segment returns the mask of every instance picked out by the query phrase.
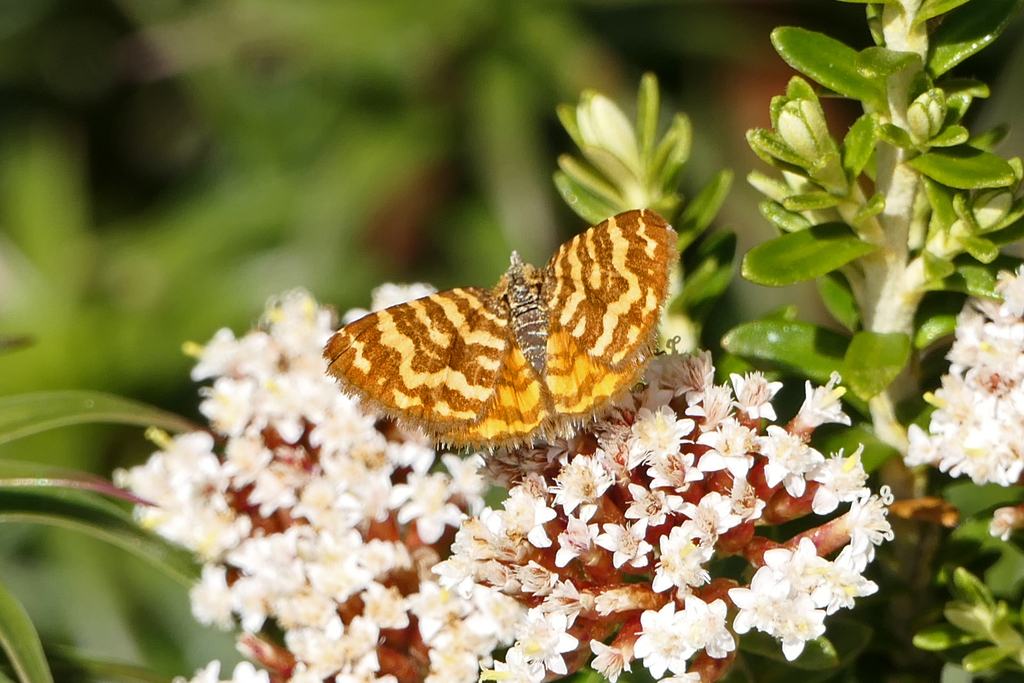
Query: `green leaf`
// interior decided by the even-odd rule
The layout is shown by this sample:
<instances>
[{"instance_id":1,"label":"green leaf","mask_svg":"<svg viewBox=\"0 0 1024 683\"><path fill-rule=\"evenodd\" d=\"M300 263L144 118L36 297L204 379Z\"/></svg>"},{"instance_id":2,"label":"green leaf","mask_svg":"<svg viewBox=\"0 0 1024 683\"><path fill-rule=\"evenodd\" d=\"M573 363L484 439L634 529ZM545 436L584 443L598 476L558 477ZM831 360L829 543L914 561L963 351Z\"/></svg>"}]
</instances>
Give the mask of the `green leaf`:
<instances>
[{"instance_id":1,"label":"green leaf","mask_svg":"<svg viewBox=\"0 0 1024 683\"><path fill-rule=\"evenodd\" d=\"M989 240L1000 247L1009 245L1017 242L1024 238L1024 220L1019 219L1010 225L995 232L990 233L986 235Z\"/></svg>"},{"instance_id":2,"label":"green leaf","mask_svg":"<svg viewBox=\"0 0 1024 683\"><path fill-rule=\"evenodd\" d=\"M978 606L990 611L994 611L996 607L995 599L983 581L962 567L956 567L953 573L953 582L951 589L956 599L961 601L971 606Z\"/></svg>"},{"instance_id":3,"label":"green leaf","mask_svg":"<svg viewBox=\"0 0 1024 683\"><path fill-rule=\"evenodd\" d=\"M119 662L87 656L82 652L74 648L66 647L53 647L49 651L55 669L66 668L76 673L86 674L89 680L95 680L113 683L172 683L171 679L144 668Z\"/></svg>"},{"instance_id":4,"label":"green leaf","mask_svg":"<svg viewBox=\"0 0 1024 683\"><path fill-rule=\"evenodd\" d=\"M1004 139L1010 130L1008 125L1003 124L996 126L989 130L969 139L967 143L969 146L985 151L990 151Z\"/></svg>"},{"instance_id":5,"label":"green leaf","mask_svg":"<svg viewBox=\"0 0 1024 683\"><path fill-rule=\"evenodd\" d=\"M771 176L755 171L748 173L747 179L750 185L763 194L766 198L779 202L785 197L790 195L793 191L791 187L780 179L776 177Z\"/></svg>"},{"instance_id":6,"label":"green leaf","mask_svg":"<svg viewBox=\"0 0 1024 683\"><path fill-rule=\"evenodd\" d=\"M932 206L931 229L936 230L948 231L957 219L953 204L954 193L952 189L925 177L924 183L929 202Z\"/></svg>"},{"instance_id":7,"label":"green leaf","mask_svg":"<svg viewBox=\"0 0 1024 683\"><path fill-rule=\"evenodd\" d=\"M914 53L897 51L881 47L869 47L856 54L855 64L858 72L864 77L874 79L887 77L915 64L920 62L920 56Z\"/></svg>"},{"instance_id":8,"label":"green leaf","mask_svg":"<svg viewBox=\"0 0 1024 683\"><path fill-rule=\"evenodd\" d=\"M1002 255L990 263L982 265L969 256L959 256L953 261L957 271L932 289L962 292L972 296L986 297L995 299L999 298L994 289L999 271L1005 270L1013 272L1022 264L1021 260L1007 255Z\"/></svg>"},{"instance_id":9,"label":"green leaf","mask_svg":"<svg viewBox=\"0 0 1024 683\"><path fill-rule=\"evenodd\" d=\"M818 291L829 313L841 324L852 333L860 326L860 315L858 306L847 281L843 276L836 272L831 272L822 277L817 279Z\"/></svg>"},{"instance_id":10,"label":"green leaf","mask_svg":"<svg viewBox=\"0 0 1024 683\"><path fill-rule=\"evenodd\" d=\"M140 527L129 514L109 501L82 492L42 487L38 488L13 488L4 490L0 496L0 522L27 522L48 524L79 531L121 547L149 561L186 586L190 586L199 578L199 568L191 553Z\"/></svg>"},{"instance_id":11,"label":"green leaf","mask_svg":"<svg viewBox=\"0 0 1024 683\"><path fill-rule=\"evenodd\" d=\"M923 349L940 340L953 334L955 328L957 317L963 306L962 300L958 297L944 296L926 296L919 307L915 315L915 323L914 346L918 349Z\"/></svg>"},{"instance_id":12,"label":"green leaf","mask_svg":"<svg viewBox=\"0 0 1024 683\"><path fill-rule=\"evenodd\" d=\"M927 66L930 73L937 77L988 45L1002 32L1023 4L1024 0L984 0L960 8L944 17L943 21L933 33L930 40L930 50Z\"/></svg>"},{"instance_id":13,"label":"green leaf","mask_svg":"<svg viewBox=\"0 0 1024 683\"><path fill-rule=\"evenodd\" d=\"M636 126L641 156L645 167L649 166L653 155L657 133L660 110L660 98L657 77L652 73L648 72L642 76L638 94Z\"/></svg>"},{"instance_id":14,"label":"green leaf","mask_svg":"<svg viewBox=\"0 0 1024 683\"><path fill-rule=\"evenodd\" d=\"M966 633L949 624L943 623L927 627L916 634L913 639L913 643L916 647L928 651L941 651L970 644L978 641L980 637Z\"/></svg>"},{"instance_id":15,"label":"green leaf","mask_svg":"<svg viewBox=\"0 0 1024 683\"><path fill-rule=\"evenodd\" d=\"M689 118L681 113L677 113L665 135L655 151L653 159L650 165L650 180L660 180L663 191L668 192L674 191L677 183L680 171L689 158L692 145L692 125Z\"/></svg>"},{"instance_id":16,"label":"green leaf","mask_svg":"<svg viewBox=\"0 0 1024 683\"><path fill-rule=\"evenodd\" d=\"M817 104L820 104L817 94L812 86L805 80L797 76L793 76L787 84L786 97L782 100L789 100L802 99L809 100Z\"/></svg>"},{"instance_id":17,"label":"green leaf","mask_svg":"<svg viewBox=\"0 0 1024 683\"><path fill-rule=\"evenodd\" d=\"M634 186L638 181L634 172L617 156L607 149L594 145L585 145L579 148L587 160L606 178L618 188ZM645 207L627 205L623 207L629 209Z\"/></svg>"},{"instance_id":18,"label":"green leaf","mask_svg":"<svg viewBox=\"0 0 1024 683\"><path fill-rule=\"evenodd\" d=\"M609 206L626 210L626 202L617 188L607 182L604 178L589 167L572 156L567 154L559 155L557 162L562 172L577 186L586 191L587 195L599 199Z\"/></svg>"},{"instance_id":19,"label":"green leaf","mask_svg":"<svg viewBox=\"0 0 1024 683\"><path fill-rule=\"evenodd\" d=\"M831 208L839 204L840 198L826 191L812 191L807 193L792 195L784 198L782 202L783 206L788 210L797 212L819 210Z\"/></svg>"},{"instance_id":20,"label":"green leaf","mask_svg":"<svg viewBox=\"0 0 1024 683\"><path fill-rule=\"evenodd\" d=\"M988 85L981 81L970 77L946 77L941 82L941 88L947 94L947 98L954 95L967 95L973 98L988 98L990 95L990 89Z\"/></svg>"},{"instance_id":21,"label":"green leaf","mask_svg":"<svg viewBox=\"0 0 1024 683\"><path fill-rule=\"evenodd\" d=\"M755 654L781 663L785 662L788 667L806 671L818 671L836 668L839 664L839 658L835 648L827 638L821 637L807 641L804 650L796 660L787 661L782 652L780 643L770 636L759 631L751 631L740 637L739 648L742 652Z\"/></svg>"},{"instance_id":22,"label":"green leaf","mask_svg":"<svg viewBox=\"0 0 1024 683\"><path fill-rule=\"evenodd\" d=\"M591 225L596 225L611 216L615 215L620 212L620 207L611 203L603 197L571 178L562 171L556 171L553 177L555 185L563 199L573 211Z\"/></svg>"},{"instance_id":23,"label":"green leaf","mask_svg":"<svg viewBox=\"0 0 1024 683\"><path fill-rule=\"evenodd\" d=\"M939 134L929 140L928 144L934 147L949 147L962 144L968 141L969 137L969 133L967 129L959 125L951 125L942 130Z\"/></svg>"},{"instance_id":24,"label":"green leaf","mask_svg":"<svg viewBox=\"0 0 1024 683\"><path fill-rule=\"evenodd\" d=\"M797 233L786 234L756 247L747 253L743 260L741 272L744 278L756 283L769 286L782 286L812 279L832 271L855 259L875 251L876 247L858 238L846 224L828 222Z\"/></svg>"},{"instance_id":25,"label":"green leaf","mask_svg":"<svg viewBox=\"0 0 1024 683\"><path fill-rule=\"evenodd\" d=\"M695 253L686 255L686 269L687 275L683 288L678 297L679 304L692 320L703 322L711 312L715 304L730 284L734 268L733 264L737 241L735 233L729 232L720 232L712 235L699 246Z\"/></svg>"},{"instance_id":26,"label":"green leaf","mask_svg":"<svg viewBox=\"0 0 1024 683\"><path fill-rule=\"evenodd\" d=\"M911 342L909 337L902 333L880 333L869 331L862 331L855 335L847 348L841 373L845 384L860 398L866 401L885 390L904 368L910 356Z\"/></svg>"},{"instance_id":27,"label":"green leaf","mask_svg":"<svg viewBox=\"0 0 1024 683\"><path fill-rule=\"evenodd\" d=\"M728 332L722 340L722 347L732 354L751 361L763 361L773 368L795 373L821 384L828 381L832 372L841 370L843 357L848 342L847 338L831 330L804 322L780 320L761 320L740 325Z\"/></svg>"},{"instance_id":28,"label":"green leaf","mask_svg":"<svg viewBox=\"0 0 1024 683\"><path fill-rule=\"evenodd\" d=\"M121 499L132 504L148 504L144 500L116 486L108 480L88 472L74 471L29 461L0 460L0 489L23 487L43 487L62 488L89 491Z\"/></svg>"},{"instance_id":29,"label":"green leaf","mask_svg":"<svg viewBox=\"0 0 1024 683\"><path fill-rule=\"evenodd\" d=\"M16 676L21 683L53 683L53 679L45 657L39 636L28 614L17 599L4 585L0 583L0 643Z\"/></svg>"},{"instance_id":30,"label":"green leaf","mask_svg":"<svg viewBox=\"0 0 1024 683\"><path fill-rule=\"evenodd\" d=\"M733 172L728 169L723 169L714 175L686 207L678 221L678 233L681 239L678 247L681 252L698 236L709 226L719 211L731 187L733 179Z\"/></svg>"},{"instance_id":31,"label":"green leaf","mask_svg":"<svg viewBox=\"0 0 1024 683\"><path fill-rule=\"evenodd\" d=\"M926 153L909 160L909 164L926 176L946 186L961 189L974 189L1008 187L1016 182L1012 166L999 156L965 145Z\"/></svg>"},{"instance_id":32,"label":"green leaf","mask_svg":"<svg viewBox=\"0 0 1024 683\"><path fill-rule=\"evenodd\" d=\"M970 106L974 98L987 98L990 94L988 86L982 82L972 78L944 78L941 83L941 89L946 95L947 114L944 123L949 126L958 123L963 117ZM924 76L928 73L921 70L920 75Z\"/></svg>"},{"instance_id":33,"label":"green leaf","mask_svg":"<svg viewBox=\"0 0 1024 683\"><path fill-rule=\"evenodd\" d=\"M747 132L747 141L752 150L764 161L783 170L791 170L806 175L802 165L806 165L806 161L791 148L774 132L763 129L756 129Z\"/></svg>"},{"instance_id":34,"label":"green leaf","mask_svg":"<svg viewBox=\"0 0 1024 683\"><path fill-rule=\"evenodd\" d=\"M823 34L794 27L782 27L774 30L771 35L773 44L780 55L791 66L821 84L839 94L866 102L879 110L886 110L886 94L884 82L864 77L856 68L857 52L841 42Z\"/></svg>"},{"instance_id":35,"label":"green leaf","mask_svg":"<svg viewBox=\"0 0 1024 683\"><path fill-rule=\"evenodd\" d=\"M971 208L969 203L970 199L970 194L961 192L953 195L953 208L957 217L966 226L968 234L975 234L981 231L974 213Z\"/></svg>"},{"instance_id":36,"label":"green leaf","mask_svg":"<svg viewBox=\"0 0 1024 683\"><path fill-rule=\"evenodd\" d=\"M960 237L965 250L973 257L984 264L990 263L998 257L1000 252L997 246L992 242L986 238L975 236Z\"/></svg>"},{"instance_id":37,"label":"green leaf","mask_svg":"<svg viewBox=\"0 0 1024 683\"><path fill-rule=\"evenodd\" d=\"M883 123L879 128L879 137L894 146L910 150L915 149L916 146L907 131L891 123Z\"/></svg>"},{"instance_id":38,"label":"green leaf","mask_svg":"<svg viewBox=\"0 0 1024 683\"><path fill-rule=\"evenodd\" d=\"M966 672L971 673L987 672L995 669L1005 660L1015 660L1018 653L1016 648L992 645L975 650L964 656L960 664Z\"/></svg>"},{"instance_id":39,"label":"green leaf","mask_svg":"<svg viewBox=\"0 0 1024 683\"><path fill-rule=\"evenodd\" d=\"M853 220L853 225L859 225L864 221L882 212L885 207L885 196L881 193L875 193L858 211Z\"/></svg>"},{"instance_id":40,"label":"green leaf","mask_svg":"<svg viewBox=\"0 0 1024 683\"><path fill-rule=\"evenodd\" d=\"M577 120L577 109L574 105L561 104L556 107L556 114L563 127L570 136L576 146L580 148L585 144Z\"/></svg>"},{"instance_id":41,"label":"green leaf","mask_svg":"<svg viewBox=\"0 0 1024 683\"><path fill-rule=\"evenodd\" d=\"M955 266L950 260L936 256L930 252L925 251L923 254L925 270L925 276L929 282L937 280L941 280L951 275L955 272Z\"/></svg>"},{"instance_id":42,"label":"green leaf","mask_svg":"<svg viewBox=\"0 0 1024 683\"><path fill-rule=\"evenodd\" d=\"M783 232L796 232L810 228L812 224L809 220L798 213L787 210L779 203L771 200L767 200L759 203L759 208L763 216Z\"/></svg>"},{"instance_id":43,"label":"green leaf","mask_svg":"<svg viewBox=\"0 0 1024 683\"><path fill-rule=\"evenodd\" d=\"M815 430L812 441L820 452L831 454L842 451L847 458L862 446L861 462L868 473L874 472L887 461L902 456L898 450L880 440L865 424L858 424L851 427L840 425L823 425Z\"/></svg>"},{"instance_id":44,"label":"green leaf","mask_svg":"<svg viewBox=\"0 0 1024 683\"><path fill-rule=\"evenodd\" d=\"M54 428L85 423L104 422L158 427L173 432L186 432L198 429L197 425L177 415L139 402L100 392L86 391L56 391L13 395L0 398L0 444Z\"/></svg>"},{"instance_id":45,"label":"green leaf","mask_svg":"<svg viewBox=\"0 0 1024 683\"><path fill-rule=\"evenodd\" d=\"M1024 161L1019 157L1013 157L1007 160L1013 170L1014 175L1018 182L1024 179Z\"/></svg>"},{"instance_id":46,"label":"green leaf","mask_svg":"<svg viewBox=\"0 0 1024 683\"><path fill-rule=\"evenodd\" d=\"M852 180L859 176L873 153L878 136L878 125L877 116L872 114L865 114L857 119L851 127L844 138L841 149L842 157L842 164L848 178Z\"/></svg>"},{"instance_id":47,"label":"green leaf","mask_svg":"<svg viewBox=\"0 0 1024 683\"><path fill-rule=\"evenodd\" d=\"M971 0L923 0L914 19L914 25L917 25L927 20L950 11L970 1Z\"/></svg>"}]
</instances>

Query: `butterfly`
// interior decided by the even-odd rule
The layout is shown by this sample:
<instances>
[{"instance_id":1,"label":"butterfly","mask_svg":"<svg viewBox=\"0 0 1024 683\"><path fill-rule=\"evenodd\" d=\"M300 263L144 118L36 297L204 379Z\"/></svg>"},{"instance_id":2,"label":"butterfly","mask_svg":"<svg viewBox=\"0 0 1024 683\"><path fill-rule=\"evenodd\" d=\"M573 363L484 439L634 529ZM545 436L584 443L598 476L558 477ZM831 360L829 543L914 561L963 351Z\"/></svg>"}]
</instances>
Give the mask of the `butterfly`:
<instances>
[{"instance_id":1,"label":"butterfly","mask_svg":"<svg viewBox=\"0 0 1024 683\"><path fill-rule=\"evenodd\" d=\"M638 382L655 349L658 321L668 293L670 272L678 258L676 234L660 215L650 210L633 210L614 216L563 244L542 270L523 262L514 251L509 269L493 289L469 287L448 290L371 313L338 330L324 347L329 373L338 380L341 390L391 418L422 429L434 442L454 447L512 447L568 435L573 429L601 413Z\"/></svg>"}]
</instances>

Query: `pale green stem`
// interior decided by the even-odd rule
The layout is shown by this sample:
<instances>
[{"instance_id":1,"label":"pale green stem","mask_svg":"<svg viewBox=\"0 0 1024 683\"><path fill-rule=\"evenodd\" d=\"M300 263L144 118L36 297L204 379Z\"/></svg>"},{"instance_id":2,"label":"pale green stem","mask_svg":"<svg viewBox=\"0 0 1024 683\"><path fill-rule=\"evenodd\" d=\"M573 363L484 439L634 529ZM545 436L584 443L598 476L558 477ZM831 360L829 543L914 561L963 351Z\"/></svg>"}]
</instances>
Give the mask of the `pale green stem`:
<instances>
[{"instance_id":1,"label":"pale green stem","mask_svg":"<svg viewBox=\"0 0 1024 683\"><path fill-rule=\"evenodd\" d=\"M920 175L907 164L907 151L880 141L877 152L876 189L885 196L885 208L878 218L884 232L879 251L863 260L864 276L864 323L867 330L883 333L896 332L912 335L914 315L923 294L917 269L908 269L908 241L914 216L915 201L920 190ZM924 61L928 48L927 33L924 25L913 26L913 19L921 0L902 0L898 3L886 4L883 10L882 23L885 46L892 50L917 53ZM870 401L870 407L876 432L882 440L905 453L907 446L906 432L895 416L893 394L888 390ZM906 117L910 85L920 66L908 68L890 77L887 84L889 122L904 129L908 129ZM913 387L915 383L897 381L893 386Z\"/></svg>"}]
</instances>

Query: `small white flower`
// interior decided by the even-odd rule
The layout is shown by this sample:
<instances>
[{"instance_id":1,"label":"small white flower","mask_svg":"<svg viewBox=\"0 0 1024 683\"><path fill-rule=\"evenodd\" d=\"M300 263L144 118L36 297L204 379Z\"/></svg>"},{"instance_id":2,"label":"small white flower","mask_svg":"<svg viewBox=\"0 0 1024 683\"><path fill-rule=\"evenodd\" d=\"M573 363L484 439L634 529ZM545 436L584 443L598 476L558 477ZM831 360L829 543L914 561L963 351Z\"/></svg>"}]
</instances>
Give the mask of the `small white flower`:
<instances>
[{"instance_id":1,"label":"small white flower","mask_svg":"<svg viewBox=\"0 0 1024 683\"><path fill-rule=\"evenodd\" d=\"M861 498L853 503L849 512L844 515L850 534L850 550L858 560L855 565L857 571L863 571L867 564L874 559L874 548L883 542L892 540L893 532L887 517L888 511L886 506L892 503L892 494L888 487L882 487L880 495L872 495Z\"/></svg>"},{"instance_id":2,"label":"small white flower","mask_svg":"<svg viewBox=\"0 0 1024 683\"><path fill-rule=\"evenodd\" d=\"M580 516L585 522L589 520L596 510L596 503L613 483L613 478L597 457L581 456L575 457L562 467L555 479L556 484L548 490L553 494L555 505L560 505L566 513L571 513L581 506Z\"/></svg>"},{"instance_id":3,"label":"small white flower","mask_svg":"<svg viewBox=\"0 0 1024 683\"><path fill-rule=\"evenodd\" d=\"M686 415L693 417L701 417L701 430L706 433L715 429L724 421L731 418L733 413L733 394L731 388L727 385L714 385L706 388L699 403L691 403L685 411Z\"/></svg>"},{"instance_id":4,"label":"small white flower","mask_svg":"<svg viewBox=\"0 0 1024 683\"><path fill-rule=\"evenodd\" d=\"M776 425L769 425L766 430L767 435L759 438L760 450L768 459L764 471L766 482L770 488L782 483L788 494L796 498L803 495L806 485L805 475L825 460L822 454L812 448L800 437Z\"/></svg>"},{"instance_id":5,"label":"small white flower","mask_svg":"<svg viewBox=\"0 0 1024 683\"><path fill-rule=\"evenodd\" d=\"M542 663L547 670L563 676L567 674L567 668L562 655L575 649L578 645L578 640L567 633L568 621L566 615L554 613L545 614L537 608L529 610L517 630L517 640L515 648L521 651L526 661Z\"/></svg>"},{"instance_id":6,"label":"small white flower","mask_svg":"<svg viewBox=\"0 0 1024 683\"><path fill-rule=\"evenodd\" d=\"M677 674L686 673L687 661L700 647L690 639L691 634L686 627L687 615L683 612L677 612L675 601L670 601L657 611L649 610L641 614L642 631L634 646L634 655L644 660L644 665L654 677L661 678L667 669Z\"/></svg>"},{"instance_id":7,"label":"small white flower","mask_svg":"<svg viewBox=\"0 0 1024 683\"><path fill-rule=\"evenodd\" d=\"M710 560L713 554L713 547L700 544L699 531L692 522L688 522L673 528L667 536L662 536L660 543L660 555L651 588L656 592L663 592L673 587L685 589L701 586L710 580L710 575L703 565Z\"/></svg>"},{"instance_id":8,"label":"small white flower","mask_svg":"<svg viewBox=\"0 0 1024 683\"><path fill-rule=\"evenodd\" d=\"M527 490L520 486L513 489L508 498L502 503L506 513L504 520L507 534L516 537L525 537L533 545L538 548L550 547L552 543L543 525L557 517L557 513L547 505L545 500L533 497Z\"/></svg>"},{"instance_id":9,"label":"small white flower","mask_svg":"<svg viewBox=\"0 0 1024 683\"><path fill-rule=\"evenodd\" d=\"M709 603L693 595L685 595L683 612L684 618L680 626L685 632L686 637L695 648L704 650L710 657L720 659L725 657L736 648L736 641L726 625L727 606L724 600L718 599Z\"/></svg>"},{"instance_id":10,"label":"small white flower","mask_svg":"<svg viewBox=\"0 0 1024 683\"><path fill-rule=\"evenodd\" d=\"M820 483L812 502L812 508L815 514L824 515L836 510L840 502L851 502L869 493L866 484L868 476L861 463L862 444L850 457L844 457L842 450L822 462L808 475L808 479Z\"/></svg>"},{"instance_id":11,"label":"small white flower","mask_svg":"<svg viewBox=\"0 0 1024 683\"><path fill-rule=\"evenodd\" d=\"M697 505L690 503L683 503L680 507L679 512L688 517L694 525L701 543L705 545L712 546L716 543L718 536L728 531L742 522L741 518L733 512L733 501L717 492L709 492L702 497Z\"/></svg>"},{"instance_id":12,"label":"small white flower","mask_svg":"<svg viewBox=\"0 0 1024 683\"><path fill-rule=\"evenodd\" d=\"M222 629L230 629L233 625L231 592L227 584L225 567L221 565L206 564L203 568L200 582L191 589L190 594L192 613L199 622L206 625L214 624Z\"/></svg>"},{"instance_id":13,"label":"small white flower","mask_svg":"<svg viewBox=\"0 0 1024 683\"><path fill-rule=\"evenodd\" d=\"M697 466L702 472L708 473L727 469L734 477L745 478L754 461L752 452L757 450L758 439L757 433L742 424L733 417L722 421L713 431L705 431L697 438L697 443L711 447L699 459Z\"/></svg>"},{"instance_id":14,"label":"small white flower","mask_svg":"<svg viewBox=\"0 0 1024 683\"><path fill-rule=\"evenodd\" d=\"M661 489L652 490L638 484L630 483L628 489L633 499L625 513L626 519L643 520L647 522L648 527L660 526L666 522L668 515L678 511L683 503L683 497L676 495L672 495Z\"/></svg>"},{"instance_id":15,"label":"small white flower","mask_svg":"<svg viewBox=\"0 0 1024 683\"><path fill-rule=\"evenodd\" d=\"M598 524L589 524L570 514L567 519L567 526L566 531L558 535L558 544L559 548L556 554L555 563L557 567L564 567L572 560L590 551L598 534Z\"/></svg>"},{"instance_id":16,"label":"small white flower","mask_svg":"<svg viewBox=\"0 0 1024 683\"><path fill-rule=\"evenodd\" d=\"M257 670L251 662L241 662L235 666L230 683L270 683L269 674L267 671Z\"/></svg>"},{"instance_id":17,"label":"small white flower","mask_svg":"<svg viewBox=\"0 0 1024 683\"><path fill-rule=\"evenodd\" d=\"M595 540L596 545L613 552L613 566L619 568L628 562L630 566L637 568L645 567L648 563L648 556L653 548L644 540L648 526L644 519L626 527L616 524L603 524L604 533L600 534Z\"/></svg>"},{"instance_id":18,"label":"small white flower","mask_svg":"<svg viewBox=\"0 0 1024 683\"><path fill-rule=\"evenodd\" d=\"M782 382L768 382L760 372L753 372L743 376L733 373L730 376L736 398L735 406L751 420L767 419L772 421L776 420L776 414L770 402L775 395L783 386Z\"/></svg>"},{"instance_id":19,"label":"small white flower","mask_svg":"<svg viewBox=\"0 0 1024 683\"><path fill-rule=\"evenodd\" d=\"M714 384L714 368L710 351L700 351L695 354L667 354L655 358L649 371L649 378L660 387L672 389L675 396L684 396L688 404L694 404L700 402L703 392Z\"/></svg>"},{"instance_id":20,"label":"small white flower","mask_svg":"<svg viewBox=\"0 0 1024 683\"><path fill-rule=\"evenodd\" d=\"M213 660L205 667L196 671L196 675L188 683L220 683L220 672L221 664L219 660ZM184 678L179 677L174 680L174 683L184 683Z\"/></svg>"},{"instance_id":21,"label":"small white flower","mask_svg":"<svg viewBox=\"0 0 1024 683\"><path fill-rule=\"evenodd\" d=\"M612 683L616 683L623 670L631 671L631 664L627 657L626 653L619 649L591 639L590 643L591 651L596 655L590 666L595 670L600 673Z\"/></svg>"},{"instance_id":22,"label":"small white flower","mask_svg":"<svg viewBox=\"0 0 1024 683\"><path fill-rule=\"evenodd\" d=\"M439 540L447 526L457 527L463 515L462 511L451 501L450 479L448 475L441 472L425 475L414 472L409 473L406 484L397 484L392 488L391 506L401 505L397 516L399 522L405 524L415 522L418 534L423 541L429 544Z\"/></svg>"},{"instance_id":23,"label":"small white flower","mask_svg":"<svg viewBox=\"0 0 1024 683\"><path fill-rule=\"evenodd\" d=\"M632 427L632 436L629 442L630 450L630 461L628 465L631 469L636 467L651 457L667 458L677 453L684 439L693 431L695 424L692 419L679 419L669 406L663 405L654 412L646 408L641 408Z\"/></svg>"},{"instance_id":24,"label":"small white flower","mask_svg":"<svg viewBox=\"0 0 1024 683\"><path fill-rule=\"evenodd\" d=\"M807 641L818 637L824 634L825 630L824 622L825 612L814 608L814 604L809 595L801 594L779 604L774 625L774 634L781 642L784 656L790 661L796 659L802 652Z\"/></svg>"},{"instance_id":25,"label":"small white flower","mask_svg":"<svg viewBox=\"0 0 1024 683\"><path fill-rule=\"evenodd\" d=\"M846 388L837 386L841 379L837 372L833 372L828 383L824 386L814 388L808 380L805 385L805 399L794 421L794 431L801 433L806 430L811 430L823 424L834 423L847 425L851 424L850 418L842 410L841 398L846 392Z\"/></svg>"},{"instance_id":26,"label":"small white flower","mask_svg":"<svg viewBox=\"0 0 1024 683\"><path fill-rule=\"evenodd\" d=\"M480 681L484 683L488 681L506 683L541 683L545 677L546 672L543 662L528 659L520 648L512 647L506 652L506 658L504 662L498 661L494 662L494 671L485 670L481 672Z\"/></svg>"},{"instance_id":27,"label":"small white flower","mask_svg":"<svg viewBox=\"0 0 1024 683\"><path fill-rule=\"evenodd\" d=\"M753 628L774 636L777 604L788 599L790 592L790 583L783 577L778 576L774 570L767 566L762 566L754 575L748 587L734 588L729 590L729 596L738 611L732 626L736 632L742 634L747 632Z\"/></svg>"}]
</instances>

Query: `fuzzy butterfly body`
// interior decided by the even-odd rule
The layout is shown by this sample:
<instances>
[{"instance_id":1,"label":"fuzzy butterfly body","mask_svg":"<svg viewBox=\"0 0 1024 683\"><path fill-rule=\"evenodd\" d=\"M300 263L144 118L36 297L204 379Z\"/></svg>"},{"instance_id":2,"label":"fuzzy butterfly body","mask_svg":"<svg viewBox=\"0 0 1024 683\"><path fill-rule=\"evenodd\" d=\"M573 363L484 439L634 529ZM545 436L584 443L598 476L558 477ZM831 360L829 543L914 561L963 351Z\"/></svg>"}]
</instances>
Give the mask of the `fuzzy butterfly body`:
<instances>
[{"instance_id":1,"label":"fuzzy butterfly body","mask_svg":"<svg viewBox=\"0 0 1024 683\"><path fill-rule=\"evenodd\" d=\"M454 446L514 446L564 435L609 406L638 381L653 354L660 312L667 296L670 271L677 259L676 234L657 213L645 210L626 212L609 219L565 243L541 271L513 256L511 265L493 290L471 287L448 290L369 314L337 331L323 352L343 390L390 416L423 429L433 441Z\"/></svg>"}]
</instances>

